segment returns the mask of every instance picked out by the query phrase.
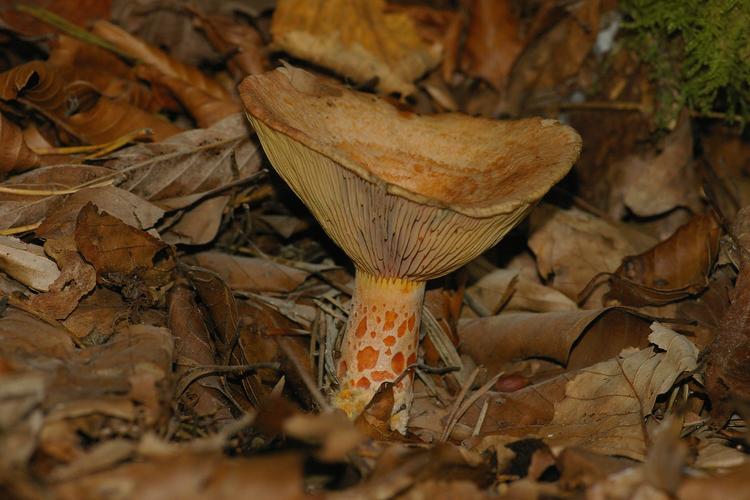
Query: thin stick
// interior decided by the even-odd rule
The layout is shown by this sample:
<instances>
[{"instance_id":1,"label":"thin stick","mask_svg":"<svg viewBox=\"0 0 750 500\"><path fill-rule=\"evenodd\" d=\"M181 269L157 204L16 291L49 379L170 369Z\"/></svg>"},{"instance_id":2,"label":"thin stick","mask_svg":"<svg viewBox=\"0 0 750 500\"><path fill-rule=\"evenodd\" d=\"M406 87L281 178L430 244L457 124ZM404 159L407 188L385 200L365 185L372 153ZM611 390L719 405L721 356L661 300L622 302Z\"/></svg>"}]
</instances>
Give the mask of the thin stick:
<instances>
[{"instance_id":1,"label":"thin stick","mask_svg":"<svg viewBox=\"0 0 750 500\"><path fill-rule=\"evenodd\" d=\"M479 416L476 423L471 436L477 436L480 432L486 416L489 406L489 399L485 399Z\"/></svg>"},{"instance_id":2,"label":"thin stick","mask_svg":"<svg viewBox=\"0 0 750 500\"><path fill-rule=\"evenodd\" d=\"M114 180L108 180L97 183L91 184L87 186L60 190L44 190L20 188L13 188L2 186L0 186L0 193L5 193L23 196L56 196L69 194L73 194L86 188L91 188L108 186L113 184Z\"/></svg>"},{"instance_id":3,"label":"thin stick","mask_svg":"<svg viewBox=\"0 0 750 500\"><path fill-rule=\"evenodd\" d=\"M453 427L453 420L459 409L461 403L465 397L479 373L480 370L477 366L465 381L458 395L454 401L446 426L440 438L440 442L445 442L449 434Z\"/></svg>"},{"instance_id":4,"label":"thin stick","mask_svg":"<svg viewBox=\"0 0 750 500\"><path fill-rule=\"evenodd\" d=\"M0 236L8 236L27 232L32 231L38 228L42 223L42 221L38 221L38 222L22 226L19 226L11 228L0 230Z\"/></svg>"}]
</instances>

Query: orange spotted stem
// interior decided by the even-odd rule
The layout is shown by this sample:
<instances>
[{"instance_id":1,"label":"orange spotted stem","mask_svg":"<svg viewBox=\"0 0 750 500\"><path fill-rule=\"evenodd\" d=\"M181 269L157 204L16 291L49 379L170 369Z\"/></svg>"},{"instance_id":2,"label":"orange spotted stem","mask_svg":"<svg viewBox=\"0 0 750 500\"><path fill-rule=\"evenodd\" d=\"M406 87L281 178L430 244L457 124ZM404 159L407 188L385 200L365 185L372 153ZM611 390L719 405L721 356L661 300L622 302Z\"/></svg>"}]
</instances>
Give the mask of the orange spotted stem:
<instances>
[{"instance_id":1,"label":"orange spotted stem","mask_svg":"<svg viewBox=\"0 0 750 500\"><path fill-rule=\"evenodd\" d=\"M334 405L342 409L351 417L357 416L371 400L383 382L394 382L394 406L391 427L404 433L408 419L408 411L411 405L413 373L402 376L407 367L416 362L421 311L424 297L425 283L395 278L380 278L362 271L357 271L347 327L344 336L341 355L337 367L340 389L333 399Z\"/></svg>"}]
</instances>

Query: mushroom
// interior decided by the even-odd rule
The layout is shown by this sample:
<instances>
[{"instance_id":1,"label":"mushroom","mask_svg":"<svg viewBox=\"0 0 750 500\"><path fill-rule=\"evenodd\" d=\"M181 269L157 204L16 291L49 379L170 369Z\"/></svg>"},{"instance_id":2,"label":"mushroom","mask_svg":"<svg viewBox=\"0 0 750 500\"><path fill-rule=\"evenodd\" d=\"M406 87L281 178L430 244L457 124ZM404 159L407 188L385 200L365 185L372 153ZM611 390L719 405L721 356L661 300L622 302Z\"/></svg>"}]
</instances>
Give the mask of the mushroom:
<instances>
[{"instance_id":1,"label":"mushroom","mask_svg":"<svg viewBox=\"0 0 750 500\"><path fill-rule=\"evenodd\" d=\"M426 281L452 272L494 245L527 214L537 200L567 173L579 154L581 139L574 130L553 120L535 118L512 121L500 121L454 113L421 116L401 111L380 98L326 82L305 71L288 66L260 75L247 77L239 87L248 116L272 165L311 211L327 233L352 258L356 271L349 316L337 365L339 387L331 400L352 418L359 414L384 382L393 382L394 404L390 427L405 433L412 396L413 370L403 373L417 361L420 320Z\"/></svg>"}]
</instances>

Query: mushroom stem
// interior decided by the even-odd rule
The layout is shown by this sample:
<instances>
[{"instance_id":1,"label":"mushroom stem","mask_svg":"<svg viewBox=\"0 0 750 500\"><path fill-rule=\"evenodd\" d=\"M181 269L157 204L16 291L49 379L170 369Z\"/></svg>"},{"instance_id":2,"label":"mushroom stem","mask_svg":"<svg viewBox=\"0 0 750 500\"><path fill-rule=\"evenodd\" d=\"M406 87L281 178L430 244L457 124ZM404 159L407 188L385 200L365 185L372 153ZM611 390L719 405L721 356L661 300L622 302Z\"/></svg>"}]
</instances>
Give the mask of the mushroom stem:
<instances>
[{"instance_id":1,"label":"mushroom stem","mask_svg":"<svg viewBox=\"0 0 750 500\"><path fill-rule=\"evenodd\" d=\"M342 409L352 418L359 415L375 394L382 382L395 382L409 365L416 362L421 312L426 283L396 278L382 278L357 270L349 317L343 341L341 357L338 363L339 390L333 397L333 404ZM394 386L394 405L390 424L393 429L405 433L412 397L413 372L400 379Z\"/></svg>"}]
</instances>

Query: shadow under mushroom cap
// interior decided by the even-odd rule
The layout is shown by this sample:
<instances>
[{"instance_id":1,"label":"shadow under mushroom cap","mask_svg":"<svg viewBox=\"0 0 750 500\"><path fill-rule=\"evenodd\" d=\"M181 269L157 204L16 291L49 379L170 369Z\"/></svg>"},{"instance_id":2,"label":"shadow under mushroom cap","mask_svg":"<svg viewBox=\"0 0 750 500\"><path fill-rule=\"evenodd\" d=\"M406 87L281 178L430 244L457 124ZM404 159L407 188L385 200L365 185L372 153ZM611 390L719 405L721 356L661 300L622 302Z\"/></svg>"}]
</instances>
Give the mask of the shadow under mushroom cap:
<instances>
[{"instance_id":1,"label":"shadow under mushroom cap","mask_svg":"<svg viewBox=\"0 0 750 500\"><path fill-rule=\"evenodd\" d=\"M285 135L346 168L368 181L385 185L387 192L422 204L447 208L470 217L488 217L511 212L540 198L567 173L579 154L582 140L574 130L555 121L538 118L504 121L473 117L458 113L423 116L402 112L378 97L323 83L309 72L287 66L262 75L247 77L239 87L247 112L266 126Z\"/></svg>"}]
</instances>

